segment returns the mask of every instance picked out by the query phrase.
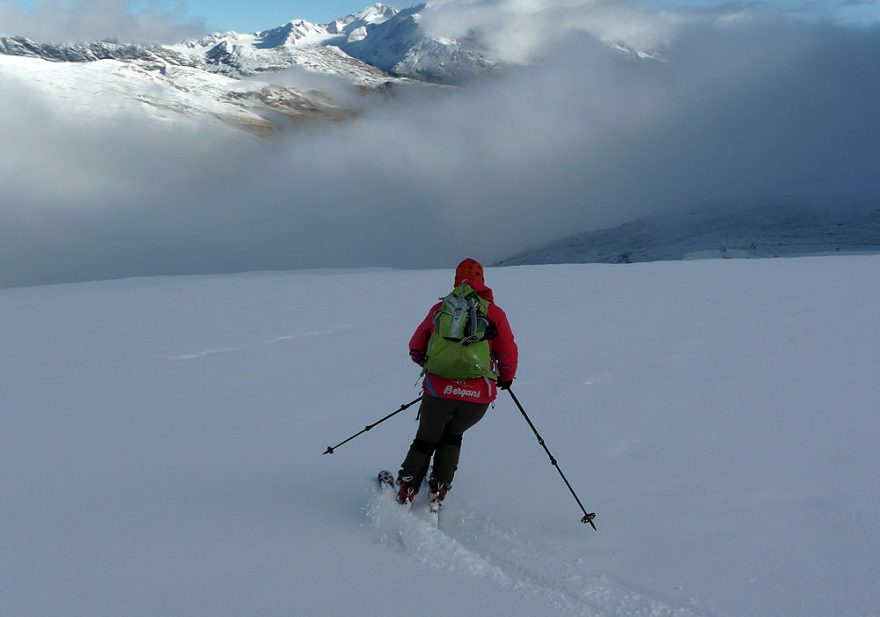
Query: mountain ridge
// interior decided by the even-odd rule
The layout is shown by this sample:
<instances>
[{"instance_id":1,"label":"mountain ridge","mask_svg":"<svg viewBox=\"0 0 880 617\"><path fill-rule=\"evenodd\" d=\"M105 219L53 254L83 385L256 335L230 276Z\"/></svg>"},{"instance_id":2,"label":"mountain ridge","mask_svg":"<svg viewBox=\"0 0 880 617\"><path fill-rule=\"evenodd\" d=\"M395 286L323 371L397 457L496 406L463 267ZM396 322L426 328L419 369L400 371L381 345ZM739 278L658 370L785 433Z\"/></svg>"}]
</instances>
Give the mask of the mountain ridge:
<instances>
[{"instance_id":1,"label":"mountain ridge","mask_svg":"<svg viewBox=\"0 0 880 617\"><path fill-rule=\"evenodd\" d=\"M616 226L574 234L498 261L498 266L572 263L630 263L717 258L751 258L786 257L833 254L880 253L880 206L862 202L852 203L840 198L835 205L809 206L779 205L727 210L713 209L675 211L641 217Z\"/></svg>"},{"instance_id":2,"label":"mountain ridge","mask_svg":"<svg viewBox=\"0 0 880 617\"><path fill-rule=\"evenodd\" d=\"M89 62L103 60L162 62L171 65L198 68L239 78L296 67L315 72L342 76L359 85L376 86L399 77L438 83L454 83L492 71L498 63L489 57L486 51L468 41L455 41L428 36L419 26L418 17L427 5L421 4L401 11L380 3L374 3L359 11L320 25L303 19L294 19L280 26L252 33L230 31L209 33L197 39L170 44L121 43L109 40L95 42L51 44L35 41L25 36L0 36L0 54L38 58L55 62Z\"/></svg>"}]
</instances>

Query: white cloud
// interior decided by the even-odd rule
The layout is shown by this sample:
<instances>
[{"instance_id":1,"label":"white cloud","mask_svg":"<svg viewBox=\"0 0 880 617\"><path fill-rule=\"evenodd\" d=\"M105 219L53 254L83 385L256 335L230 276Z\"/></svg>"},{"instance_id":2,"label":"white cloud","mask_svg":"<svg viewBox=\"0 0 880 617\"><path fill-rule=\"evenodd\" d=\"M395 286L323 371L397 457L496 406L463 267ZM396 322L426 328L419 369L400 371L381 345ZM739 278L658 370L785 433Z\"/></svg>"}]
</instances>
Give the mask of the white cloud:
<instances>
[{"instance_id":1,"label":"white cloud","mask_svg":"<svg viewBox=\"0 0 880 617\"><path fill-rule=\"evenodd\" d=\"M499 59L514 63L526 63L544 55L548 45L569 34L589 35L607 43L621 43L640 50L652 50L666 45L689 19L684 13L651 9L631 0L433 0L423 12L422 26L429 34L451 38L461 38L473 32Z\"/></svg>"},{"instance_id":2,"label":"white cloud","mask_svg":"<svg viewBox=\"0 0 880 617\"><path fill-rule=\"evenodd\" d=\"M134 10L127 0L36 0L34 10L24 9L17 5L0 0L0 35L11 36L25 36L34 40L51 43L66 42L87 42L109 38L114 38L124 42L174 42L202 34L205 29L204 22L185 18L182 4L169 9L159 2L148 2L141 10Z\"/></svg>"},{"instance_id":3,"label":"white cloud","mask_svg":"<svg viewBox=\"0 0 880 617\"><path fill-rule=\"evenodd\" d=\"M209 129L162 128L131 117L97 129L73 126L0 77L0 131L7 145L0 153L0 285L144 274L335 266L442 266L466 254L491 261L567 234L613 224L663 208L764 204L810 197L834 205L840 192L880 201L880 177L876 172L880 99L880 30L763 17L734 21L696 20L681 24L665 48L665 62L639 62L610 51L593 37L571 32L540 48L544 61L465 89L402 93L348 122L257 140Z\"/></svg>"}]
</instances>

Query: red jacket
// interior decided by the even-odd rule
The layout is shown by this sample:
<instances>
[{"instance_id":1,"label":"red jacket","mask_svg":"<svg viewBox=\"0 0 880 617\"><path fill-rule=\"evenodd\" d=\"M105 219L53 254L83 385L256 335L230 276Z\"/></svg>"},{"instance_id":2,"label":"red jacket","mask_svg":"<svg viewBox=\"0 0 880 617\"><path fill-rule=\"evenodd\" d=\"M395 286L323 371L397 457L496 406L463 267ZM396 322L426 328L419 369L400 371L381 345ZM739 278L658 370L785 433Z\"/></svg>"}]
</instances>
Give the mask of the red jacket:
<instances>
[{"instance_id":1,"label":"red jacket","mask_svg":"<svg viewBox=\"0 0 880 617\"><path fill-rule=\"evenodd\" d=\"M502 309L494 304L493 291L481 282L464 280L455 282L457 286L466 282L482 297L490 302L488 310L488 319L497 331L497 335L489 340L490 351L496 364L498 378L503 381L512 381L516 374L518 358L517 346L506 315ZM423 382L423 388L430 396L476 403L491 403L498 393L495 382L482 377L460 380L452 380L428 373ZM429 339L434 329L434 316L442 304L442 300L432 307L425 318L417 328L409 343L410 356L419 366L424 366Z\"/></svg>"}]
</instances>

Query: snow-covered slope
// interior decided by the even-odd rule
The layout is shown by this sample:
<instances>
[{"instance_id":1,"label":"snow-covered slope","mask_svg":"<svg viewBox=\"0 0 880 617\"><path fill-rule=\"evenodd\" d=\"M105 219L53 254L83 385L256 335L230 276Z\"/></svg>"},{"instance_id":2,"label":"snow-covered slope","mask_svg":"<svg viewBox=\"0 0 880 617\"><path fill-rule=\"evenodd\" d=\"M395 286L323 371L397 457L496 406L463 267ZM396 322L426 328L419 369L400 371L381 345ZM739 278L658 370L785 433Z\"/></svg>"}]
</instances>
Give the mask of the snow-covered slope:
<instances>
[{"instance_id":1,"label":"snow-covered slope","mask_svg":"<svg viewBox=\"0 0 880 617\"><path fill-rule=\"evenodd\" d=\"M95 120L132 112L150 120L205 120L259 133L274 131L280 118L338 119L353 116L352 98L327 81L318 92L310 82L298 89L275 73L292 68L334 78L339 84L383 92L406 76L426 81L452 82L490 66L479 56L453 41L440 41L426 36L418 26L418 12L423 6L401 12L378 3L355 13L322 26L301 19L258 33L217 32L197 40L171 45L132 45L106 41L87 44L44 44L21 37L0 37L0 76L13 79L25 91L38 93L49 107L57 107L59 118Z\"/></svg>"},{"instance_id":2,"label":"snow-covered slope","mask_svg":"<svg viewBox=\"0 0 880 617\"><path fill-rule=\"evenodd\" d=\"M257 134L273 132L282 117L289 121L336 120L349 116L352 111L334 103L319 93L303 94L295 90L266 82L237 80L186 66L105 60L85 63L59 63L33 58L0 55L0 75L16 88L18 94L29 93L44 101L55 101L59 119L72 124L95 123L114 118L138 118L145 121L160 122L176 121L206 123L236 130L242 129Z\"/></svg>"},{"instance_id":3,"label":"snow-covered slope","mask_svg":"<svg viewBox=\"0 0 880 617\"><path fill-rule=\"evenodd\" d=\"M141 61L160 62L173 65L198 66L197 62L177 53L173 49L156 45L130 44L103 41L84 44L77 43L48 44L30 40L26 37L18 36L10 37L0 36L0 55L28 57L60 62L89 62L107 59L122 61Z\"/></svg>"},{"instance_id":4,"label":"snow-covered slope","mask_svg":"<svg viewBox=\"0 0 880 617\"><path fill-rule=\"evenodd\" d=\"M103 42L84 44L67 43L56 45L35 42L23 37L0 37L0 55L28 57L57 62L90 62L109 59L125 62L140 62L191 67L235 77L247 76L297 67L317 73L328 74L343 77L358 85L371 86L381 85L392 79L388 74L344 53L337 47L326 44L337 37L325 29L300 19L271 30L250 34L231 32L211 34L199 39L166 46L123 44Z\"/></svg>"},{"instance_id":5,"label":"snow-covered slope","mask_svg":"<svg viewBox=\"0 0 880 617\"><path fill-rule=\"evenodd\" d=\"M612 263L709 258L736 258L777 257L847 253L880 253L880 208L842 205L821 208L807 207L761 207L729 212L712 210L667 213L641 218L616 227L577 234L501 261L499 265L566 263Z\"/></svg>"},{"instance_id":6,"label":"snow-covered slope","mask_svg":"<svg viewBox=\"0 0 880 617\"><path fill-rule=\"evenodd\" d=\"M587 507L598 512L598 533L579 523L580 512L524 421L505 396L465 438L460 470L439 530L374 495L374 472L398 465L415 431L413 408L326 456L321 452L419 395L405 343L428 306L451 285L451 271L311 272L147 279L0 290L0 393L0 571L3 616L130 617L165 615L444 616L450 615L638 617L744 616L867 617L880 606L880 539L875 528L880 499L878 332L880 256L488 269L487 275L516 332L522 359L515 391ZM378 289L394 291L382 310L357 311Z\"/></svg>"}]
</instances>

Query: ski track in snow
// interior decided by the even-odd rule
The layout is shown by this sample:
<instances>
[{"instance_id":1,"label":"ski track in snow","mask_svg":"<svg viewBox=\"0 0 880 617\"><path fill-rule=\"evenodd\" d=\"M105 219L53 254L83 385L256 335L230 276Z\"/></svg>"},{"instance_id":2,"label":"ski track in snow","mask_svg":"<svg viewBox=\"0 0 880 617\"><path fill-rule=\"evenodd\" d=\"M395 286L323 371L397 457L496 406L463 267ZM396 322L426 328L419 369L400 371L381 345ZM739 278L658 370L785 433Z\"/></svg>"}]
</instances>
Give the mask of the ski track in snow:
<instances>
[{"instance_id":1,"label":"ski track in snow","mask_svg":"<svg viewBox=\"0 0 880 617\"><path fill-rule=\"evenodd\" d=\"M559 558L541 547L494 523L476 512L444 511L439 528L418 500L410 511L393 502L388 490L380 490L368 502L364 510L379 543L396 547L431 567L473 575L524 594L540 596L553 605L557 614L584 617L707 617L708 613L684 606L678 606L651 593L610 577L603 573L584 573L580 559L566 566L567 574L557 581L537 572L535 566Z\"/></svg>"},{"instance_id":2,"label":"ski track in snow","mask_svg":"<svg viewBox=\"0 0 880 617\"><path fill-rule=\"evenodd\" d=\"M232 347L207 349L202 351L172 356L165 358L169 360L182 361L198 359L205 357L262 348L264 347L308 337L315 337L335 334L346 329L345 327L335 328L336 329L310 331L295 335L288 335L276 337L262 343Z\"/></svg>"}]
</instances>

